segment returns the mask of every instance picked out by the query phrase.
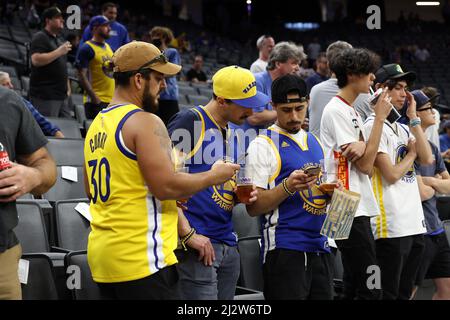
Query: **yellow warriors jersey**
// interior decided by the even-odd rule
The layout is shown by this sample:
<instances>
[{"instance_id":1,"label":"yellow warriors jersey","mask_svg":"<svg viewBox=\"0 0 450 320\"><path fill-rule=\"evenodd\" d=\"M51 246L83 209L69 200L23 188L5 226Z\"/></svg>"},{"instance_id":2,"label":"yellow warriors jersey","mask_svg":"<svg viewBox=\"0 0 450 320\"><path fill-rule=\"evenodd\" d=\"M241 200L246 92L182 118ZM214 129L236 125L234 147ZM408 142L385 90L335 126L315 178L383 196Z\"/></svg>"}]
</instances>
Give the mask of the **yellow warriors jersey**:
<instances>
[{"instance_id":1,"label":"yellow warriors jersey","mask_svg":"<svg viewBox=\"0 0 450 320\"><path fill-rule=\"evenodd\" d=\"M113 73L110 67L110 64L112 60L113 52L108 44L106 42L102 47L101 45L91 41L87 41L86 44L90 46L94 52L94 57L89 62L88 73L89 81L91 85L93 90L98 97L103 102L109 103L112 99L114 91L114 87L115 83L113 77ZM87 99L87 96L84 97Z\"/></svg>"},{"instance_id":2,"label":"yellow warriors jersey","mask_svg":"<svg viewBox=\"0 0 450 320\"><path fill-rule=\"evenodd\" d=\"M178 236L177 231L178 214L175 201L159 201L149 192L137 162L137 157L124 144L121 131L124 124L128 118L137 112L143 112L143 110L132 104L112 106L101 111L94 120L87 133L84 147L85 165L91 198L90 207L90 212L92 216L91 229L88 244L88 261L94 280L101 283L107 283L131 281L141 279L177 262L174 252L176 248Z\"/></svg>"}]
</instances>

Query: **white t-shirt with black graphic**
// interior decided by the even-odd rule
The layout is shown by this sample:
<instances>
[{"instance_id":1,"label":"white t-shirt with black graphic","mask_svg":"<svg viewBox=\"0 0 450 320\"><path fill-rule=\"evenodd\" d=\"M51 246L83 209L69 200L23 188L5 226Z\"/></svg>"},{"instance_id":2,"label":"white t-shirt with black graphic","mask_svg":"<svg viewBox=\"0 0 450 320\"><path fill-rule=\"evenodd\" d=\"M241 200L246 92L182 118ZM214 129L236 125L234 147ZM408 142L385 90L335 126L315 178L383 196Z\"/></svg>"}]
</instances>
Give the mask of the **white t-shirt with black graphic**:
<instances>
[{"instance_id":1,"label":"white t-shirt with black graphic","mask_svg":"<svg viewBox=\"0 0 450 320\"><path fill-rule=\"evenodd\" d=\"M340 177L347 189L353 192L359 193L361 197L360 203L357 211L354 217L365 216L373 217L379 215L379 209L375 199L370 179L368 175L362 173L349 161L341 155L342 152L341 147L345 145L360 141L367 141L362 119L352 106L337 95L326 105L322 118L321 123L320 139L323 145L325 154L325 158L340 158Z\"/></svg>"}]
</instances>

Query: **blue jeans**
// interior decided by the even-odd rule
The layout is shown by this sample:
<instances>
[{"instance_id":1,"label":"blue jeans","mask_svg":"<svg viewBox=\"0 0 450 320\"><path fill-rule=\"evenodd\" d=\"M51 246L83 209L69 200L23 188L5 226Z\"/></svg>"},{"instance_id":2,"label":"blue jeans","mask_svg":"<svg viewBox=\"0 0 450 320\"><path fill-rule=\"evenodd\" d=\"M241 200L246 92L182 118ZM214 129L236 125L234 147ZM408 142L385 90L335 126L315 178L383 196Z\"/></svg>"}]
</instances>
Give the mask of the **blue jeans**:
<instances>
[{"instance_id":1,"label":"blue jeans","mask_svg":"<svg viewBox=\"0 0 450 320\"><path fill-rule=\"evenodd\" d=\"M198 260L198 251L189 248L188 251L177 250L177 255L179 262L177 265L179 276L180 294L182 300L233 300L240 271L240 258L237 247L231 247L224 244L220 244L212 243L215 253L215 260L212 266L205 266L203 262Z\"/></svg>"}]
</instances>

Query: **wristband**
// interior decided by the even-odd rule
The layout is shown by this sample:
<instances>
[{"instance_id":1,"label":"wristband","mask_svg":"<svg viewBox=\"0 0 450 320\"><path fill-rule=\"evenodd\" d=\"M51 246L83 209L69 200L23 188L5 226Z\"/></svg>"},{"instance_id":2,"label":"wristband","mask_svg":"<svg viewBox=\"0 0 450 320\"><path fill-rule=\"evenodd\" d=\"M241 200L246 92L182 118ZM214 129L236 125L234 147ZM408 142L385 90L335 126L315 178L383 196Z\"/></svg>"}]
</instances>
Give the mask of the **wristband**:
<instances>
[{"instance_id":1,"label":"wristband","mask_svg":"<svg viewBox=\"0 0 450 320\"><path fill-rule=\"evenodd\" d=\"M421 124L421 119L419 118L415 118L411 120L410 120L409 124L411 127L412 128L418 126L422 125Z\"/></svg>"},{"instance_id":2,"label":"wristband","mask_svg":"<svg viewBox=\"0 0 450 320\"><path fill-rule=\"evenodd\" d=\"M285 178L284 180L283 178L282 185L284 190L289 196L293 196L295 193L296 192L292 192L288 189L287 184L287 178Z\"/></svg>"},{"instance_id":3,"label":"wristband","mask_svg":"<svg viewBox=\"0 0 450 320\"><path fill-rule=\"evenodd\" d=\"M187 249L186 244L189 239L196 233L196 230L193 228L191 228L190 232L188 234L181 238L181 244L184 250L187 251Z\"/></svg>"}]
</instances>

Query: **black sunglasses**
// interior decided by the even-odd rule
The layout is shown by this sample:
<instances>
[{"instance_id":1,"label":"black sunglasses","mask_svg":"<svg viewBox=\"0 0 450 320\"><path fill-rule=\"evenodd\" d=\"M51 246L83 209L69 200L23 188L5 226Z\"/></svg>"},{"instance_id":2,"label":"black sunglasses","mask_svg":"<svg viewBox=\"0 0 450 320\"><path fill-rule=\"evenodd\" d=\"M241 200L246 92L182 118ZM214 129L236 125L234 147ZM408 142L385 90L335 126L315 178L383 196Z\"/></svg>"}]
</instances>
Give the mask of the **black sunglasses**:
<instances>
[{"instance_id":1,"label":"black sunglasses","mask_svg":"<svg viewBox=\"0 0 450 320\"><path fill-rule=\"evenodd\" d=\"M164 64L168 63L167 57L163 54L165 53L163 51L160 55L154 58L143 65L139 68L138 67L138 71L144 68L152 65L158 63Z\"/></svg>"},{"instance_id":2,"label":"black sunglasses","mask_svg":"<svg viewBox=\"0 0 450 320\"><path fill-rule=\"evenodd\" d=\"M157 63L165 64L168 63L167 57L163 54L165 53L163 51L161 54L154 58L149 61L140 67L136 70L121 72L122 74L126 74L133 75L137 73L147 73L151 71L151 69L149 68L145 68L147 67Z\"/></svg>"},{"instance_id":3,"label":"black sunglasses","mask_svg":"<svg viewBox=\"0 0 450 320\"><path fill-rule=\"evenodd\" d=\"M416 110L418 112L425 111L433 109L433 108L431 105L430 107Z\"/></svg>"}]
</instances>

